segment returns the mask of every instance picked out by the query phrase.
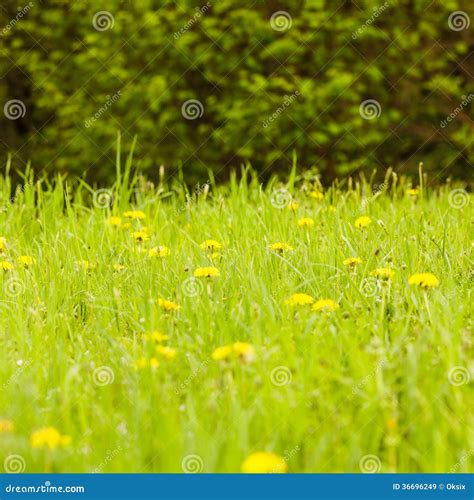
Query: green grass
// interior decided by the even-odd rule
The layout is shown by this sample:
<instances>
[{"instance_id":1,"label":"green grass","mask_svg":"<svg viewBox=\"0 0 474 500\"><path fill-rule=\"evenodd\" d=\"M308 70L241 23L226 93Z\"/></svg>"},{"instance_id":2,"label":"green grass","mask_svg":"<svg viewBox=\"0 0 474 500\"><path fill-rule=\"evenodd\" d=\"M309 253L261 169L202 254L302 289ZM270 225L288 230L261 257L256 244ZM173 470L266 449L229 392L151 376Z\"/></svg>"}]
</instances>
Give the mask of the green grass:
<instances>
[{"instance_id":1,"label":"green grass","mask_svg":"<svg viewBox=\"0 0 474 500\"><path fill-rule=\"evenodd\" d=\"M382 472L420 472L474 471L474 453L472 303L473 199L461 190L454 199L451 186L421 189L415 198L406 194L408 183L388 176L387 187L374 195L365 181L327 190L320 201L306 194L315 187L293 175L285 187L273 182L263 190L251 173L226 185L189 193L178 183L153 187L142 178L122 176L109 192L96 194L84 183L68 184L63 180L32 182L29 173L12 199L10 177L0 180L2 214L1 234L7 245L0 259L15 266L0 275L0 420L12 421L15 428L0 433L0 462L16 463L27 472L180 472L193 454L197 469L207 472L238 472L242 461L253 451L266 450L285 457L290 472L358 472L373 465ZM310 307L289 308L284 301L296 291L339 302L340 310L328 313L313 312ZM53 449L33 448L29 439L35 430L50 425L72 438L70 445ZM256 356L249 362L234 358L224 362L211 359L214 348L239 341L253 344ZM178 350L175 359L165 359L143 335L157 330L170 337L164 344ZM107 219L131 209L143 210L147 217L128 228L109 226ZM423 290L408 284L409 275L419 272L433 272L441 282L437 289ZM369 273L377 267L393 267L396 275L390 283L374 280ZM208 280L191 278L199 266L216 266L221 276ZM222 242L221 255L212 257L199 245L208 238ZM139 251L160 245L170 247L171 255L162 259ZM274 207L287 194L286 188L300 205L296 210ZM159 359L159 368L135 369L135 362L142 357ZM146 225L151 240L137 244L129 233ZM159 297L179 303L180 310L168 314L156 303ZM269 250L269 243L286 242L295 249L281 255ZM354 220L365 213L374 221L365 231L355 228ZM344 258L358 256L364 261L353 272L343 265ZM36 262L26 270L15 261L20 254L32 256ZM315 225L306 229L295 222L302 217L313 217ZM84 269L77 261L89 261L90 269ZM113 264L125 266L117 272Z\"/></svg>"}]
</instances>

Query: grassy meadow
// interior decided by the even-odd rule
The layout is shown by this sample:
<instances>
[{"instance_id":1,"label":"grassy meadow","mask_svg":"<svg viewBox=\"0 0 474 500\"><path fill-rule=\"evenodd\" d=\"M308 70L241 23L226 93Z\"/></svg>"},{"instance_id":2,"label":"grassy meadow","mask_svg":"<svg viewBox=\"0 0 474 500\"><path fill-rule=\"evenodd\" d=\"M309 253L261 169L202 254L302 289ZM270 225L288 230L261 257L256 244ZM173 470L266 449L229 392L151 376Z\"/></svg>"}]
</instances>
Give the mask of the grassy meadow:
<instances>
[{"instance_id":1,"label":"grassy meadow","mask_svg":"<svg viewBox=\"0 0 474 500\"><path fill-rule=\"evenodd\" d=\"M83 182L60 178L50 181L35 179L29 170L16 192L8 174L0 180L1 207L0 332L0 460L6 472L474 472L474 349L472 337L473 198L460 186L430 187L423 175L411 182L388 171L385 182L377 187L365 180L342 181L324 189L316 180L299 178L293 171L285 182L272 181L264 187L250 171L220 187L212 179L189 191L178 181L156 185L130 173L130 165L118 171L115 185L97 191Z\"/></svg>"}]
</instances>

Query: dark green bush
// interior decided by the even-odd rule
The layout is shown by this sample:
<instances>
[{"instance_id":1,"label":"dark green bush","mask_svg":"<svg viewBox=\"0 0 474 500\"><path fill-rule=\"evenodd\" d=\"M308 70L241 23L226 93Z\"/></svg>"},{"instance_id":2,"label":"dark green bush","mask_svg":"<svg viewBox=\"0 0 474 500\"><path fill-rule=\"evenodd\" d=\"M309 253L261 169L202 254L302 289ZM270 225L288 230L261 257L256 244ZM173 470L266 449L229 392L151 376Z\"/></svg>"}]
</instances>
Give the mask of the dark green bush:
<instances>
[{"instance_id":1,"label":"dark green bush","mask_svg":"<svg viewBox=\"0 0 474 500\"><path fill-rule=\"evenodd\" d=\"M230 169L248 161L263 174L289 167L294 151L301 167L317 167L327 178L363 169L392 167L407 174L422 160L432 177L471 176L474 162L473 122L469 115L474 99L474 6L472 0L362 0L352 1L306 0L237 2L229 0L217 0L201 3L146 0L127 1L113 0L102 1L38 0L19 18L19 2L3 0L0 10L0 34L0 101L2 108L14 98L24 102L26 115L14 121L1 116L1 153L13 152L15 166L31 158L35 170L62 171L87 175L96 180L106 180L114 174L116 132L120 130L126 143L137 134L137 163L153 177L161 163L173 169L182 166L189 180L202 179L209 167L222 179ZM182 106L191 99L202 103L203 115L191 121L182 116ZM380 116L370 121L359 114L362 101L375 100L380 104ZM281 31L273 28L270 20L276 11L286 11L291 17L291 28ZM449 17L454 11L463 11L469 26L450 28ZM113 20L113 26L103 31L95 29L93 19L98 11L108 11L112 17L95 18L100 30ZM278 17L276 27L288 20Z\"/></svg>"}]
</instances>

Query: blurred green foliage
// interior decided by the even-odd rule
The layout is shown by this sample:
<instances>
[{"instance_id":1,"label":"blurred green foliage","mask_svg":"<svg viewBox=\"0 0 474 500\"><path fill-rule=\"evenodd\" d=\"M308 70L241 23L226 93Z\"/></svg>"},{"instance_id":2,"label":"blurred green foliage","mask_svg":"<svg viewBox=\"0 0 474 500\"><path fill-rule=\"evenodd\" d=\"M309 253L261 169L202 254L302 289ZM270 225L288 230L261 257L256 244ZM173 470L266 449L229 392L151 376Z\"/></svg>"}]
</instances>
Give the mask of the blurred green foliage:
<instances>
[{"instance_id":1,"label":"blurred green foliage","mask_svg":"<svg viewBox=\"0 0 474 500\"><path fill-rule=\"evenodd\" d=\"M154 178L161 163L172 169L182 166L187 179L202 179L209 167L224 179L231 168L249 161L262 175L289 167L294 152L301 167L317 167L327 178L360 170L382 169L390 165L406 174L414 170L421 159L436 178L472 176L474 160L473 122L469 115L474 105L474 54L474 3L470 0L359 0L355 1L305 0L237 2L231 0L162 2L154 0L104 1L37 0L20 20L17 15L25 4L4 0L0 9L0 39L0 105L17 98L26 104L26 116L14 121L1 116L1 156L12 151L15 165L32 158L34 170L71 172L104 182L114 175L116 130L120 130L127 144L137 134L137 161ZM361 116L360 104L370 98L380 103L381 115L369 121ZM202 116L192 120L184 118L181 107L187 100L198 100L203 108ZM471 26L459 30L449 27L449 15L462 10ZM440 124L452 112L456 116L446 126ZM291 17L272 18L277 11L284 11ZM107 10L99 21L96 13Z\"/></svg>"}]
</instances>

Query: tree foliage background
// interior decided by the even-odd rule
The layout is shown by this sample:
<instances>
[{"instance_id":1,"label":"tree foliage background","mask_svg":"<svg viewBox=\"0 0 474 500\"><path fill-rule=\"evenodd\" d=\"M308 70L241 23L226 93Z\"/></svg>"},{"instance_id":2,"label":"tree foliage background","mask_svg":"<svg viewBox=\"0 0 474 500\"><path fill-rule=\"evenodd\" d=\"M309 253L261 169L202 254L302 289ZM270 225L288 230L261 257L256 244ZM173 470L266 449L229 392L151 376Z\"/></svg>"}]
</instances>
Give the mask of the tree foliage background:
<instances>
[{"instance_id":1,"label":"tree foliage background","mask_svg":"<svg viewBox=\"0 0 474 500\"><path fill-rule=\"evenodd\" d=\"M390 166L405 173L413 172L420 160L439 179L449 176L472 178L474 155L472 110L474 105L474 3L470 0L305 0L236 2L230 0L165 2L155 0L105 1L35 0L20 19L19 13L26 3L3 0L0 9L0 57L0 107L14 99L22 100L27 111L14 121L1 114L0 152L3 158L10 152L17 167L31 158L34 169L87 175L97 181L108 181L114 174L116 131L120 131L127 145L137 135L137 163L154 178L161 163L173 169L181 166L189 179L203 179L208 168L224 179L230 169L248 161L264 175L288 167L294 153L301 167L315 167L326 177ZM380 115L369 120L361 116L361 103L370 99L380 104ZM183 116L183 104L196 99L202 106L194 120ZM453 30L449 17L460 10L469 24ZM105 23L97 29L97 14L105 10ZM442 124L452 112L454 118Z\"/></svg>"}]
</instances>

